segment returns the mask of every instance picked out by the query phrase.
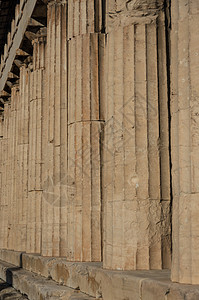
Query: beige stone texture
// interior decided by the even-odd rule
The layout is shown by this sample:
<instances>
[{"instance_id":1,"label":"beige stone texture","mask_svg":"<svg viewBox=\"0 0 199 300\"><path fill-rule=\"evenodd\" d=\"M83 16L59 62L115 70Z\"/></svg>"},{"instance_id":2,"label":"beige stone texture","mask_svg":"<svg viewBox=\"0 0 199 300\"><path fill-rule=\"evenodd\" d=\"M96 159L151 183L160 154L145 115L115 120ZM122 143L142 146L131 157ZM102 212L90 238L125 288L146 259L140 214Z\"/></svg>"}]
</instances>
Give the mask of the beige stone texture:
<instances>
[{"instance_id":1,"label":"beige stone texture","mask_svg":"<svg viewBox=\"0 0 199 300\"><path fill-rule=\"evenodd\" d=\"M95 299L101 297L105 300L168 299L198 299L199 270L198 255L199 237L198 220L198 181L199 177L198 164L198 107L199 36L198 25L199 6L195 0L108 0L48 0L37 1L19 0L1 59L0 74L0 259L8 263L0 262L0 276L5 280L7 272L13 276L13 285L32 299ZM22 262L24 270L9 272L10 264L20 267ZM169 271L172 257L171 283Z\"/></svg>"},{"instance_id":2,"label":"beige stone texture","mask_svg":"<svg viewBox=\"0 0 199 300\"><path fill-rule=\"evenodd\" d=\"M29 103L30 109L30 115L29 120L30 124L29 129L29 150L28 173L28 207L32 208L28 212L28 222L27 242L26 251L32 253L41 253L41 230L42 217L41 219L42 211L42 150L42 102L44 101L45 75L44 76L45 68L45 50L46 38L45 34L40 34L33 42L33 70L30 75L30 85L31 87Z\"/></svg>"},{"instance_id":3,"label":"beige stone texture","mask_svg":"<svg viewBox=\"0 0 199 300\"><path fill-rule=\"evenodd\" d=\"M198 261L198 226L197 222L198 214L198 157L198 120L198 105L197 100L199 95L197 79L199 61L198 56L199 51L198 44L199 33L198 32L198 20L199 8L195 1L174 1L171 7L172 19L171 42L171 146L173 190L173 250L172 273L172 280L182 283L195 284L199 284Z\"/></svg>"},{"instance_id":4,"label":"beige stone texture","mask_svg":"<svg viewBox=\"0 0 199 300\"><path fill-rule=\"evenodd\" d=\"M78 290L73 289L68 287L59 285L55 282L49 279L44 278L32 273L28 272L25 270L15 267L15 265L6 263L7 262L0 261L0 275L2 279L6 281L10 284L17 290L21 292L22 294L27 295L29 300L39 300L43 299L50 300L91 300L96 298L91 297L82 293ZM10 296L9 299L13 299ZM14 299L19 299L15 297Z\"/></svg>"},{"instance_id":5,"label":"beige stone texture","mask_svg":"<svg viewBox=\"0 0 199 300\"><path fill-rule=\"evenodd\" d=\"M107 92L103 155L103 174L104 236L104 268L123 270L128 269L155 269L168 268L170 264L170 219L169 215L170 197L169 152L167 87L166 80L166 59L161 53L166 50L164 28L164 20L161 14L149 23L143 16L143 23L117 27L108 34L106 56ZM161 68L161 75L158 74Z\"/></svg>"},{"instance_id":6,"label":"beige stone texture","mask_svg":"<svg viewBox=\"0 0 199 300\"><path fill-rule=\"evenodd\" d=\"M0 292L0 298L3 299L9 298L11 300L28 300L28 298L24 295L21 294L16 290L9 285L9 284L2 280L0 280L1 291Z\"/></svg>"},{"instance_id":7,"label":"beige stone texture","mask_svg":"<svg viewBox=\"0 0 199 300\"><path fill-rule=\"evenodd\" d=\"M99 53L101 50L103 42L103 35L95 34L87 34L75 37L68 42L69 67L68 78L69 83L68 98L68 194L68 231L71 233L68 237L68 252L67 256L70 260L83 261L101 261L101 195L100 191L101 185L101 171L100 167L101 161L100 145L101 131L103 121L100 116L100 84Z\"/></svg>"},{"instance_id":8,"label":"beige stone texture","mask_svg":"<svg viewBox=\"0 0 199 300\"><path fill-rule=\"evenodd\" d=\"M133 300L147 299L158 300L163 299L176 300L181 300L185 299L194 300L198 299L199 292L198 285L189 286L191 285L172 283L170 279L170 270L132 271L116 271L104 270L101 263L82 263L66 262L65 258L42 257L38 255L33 255L22 253L22 270L15 270L14 266L0 260L0 275L4 280L6 277L6 269L11 268L13 277L14 287L26 293L30 299L37 299L38 295L41 296L47 288L51 296L55 293L61 297L63 291L72 292L79 292L76 295L77 298L86 297L82 299L93 299L116 300L126 299ZM9 259L9 250L6 257L4 252L4 257ZM0 252L0 258L2 257Z\"/></svg>"},{"instance_id":9,"label":"beige stone texture","mask_svg":"<svg viewBox=\"0 0 199 300\"><path fill-rule=\"evenodd\" d=\"M67 49L66 40L67 30L66 26L67 6L65 0L58 3L52 1L48 4L47 29L46 62L46 95L42 105L42 187L43 191L42 212L42 254L48 256L55 255L53 256L66 255L67 247L67 209L66 205L67 159Z\"/></svg>"},{"instance_id":10,"label":"beige stone texture","mask_svg":"<svg viewBox=\"0 0 199 300\"><path fill-rule=\"evenodd\" d=\"M67 35L67 39L71 39L76 36L88 33L93 33L95 30L95 19L94 2L96 1L88 0L72 0L68 2L68 11L67 18L68 22Z\"/></svg>"}]
</instances>

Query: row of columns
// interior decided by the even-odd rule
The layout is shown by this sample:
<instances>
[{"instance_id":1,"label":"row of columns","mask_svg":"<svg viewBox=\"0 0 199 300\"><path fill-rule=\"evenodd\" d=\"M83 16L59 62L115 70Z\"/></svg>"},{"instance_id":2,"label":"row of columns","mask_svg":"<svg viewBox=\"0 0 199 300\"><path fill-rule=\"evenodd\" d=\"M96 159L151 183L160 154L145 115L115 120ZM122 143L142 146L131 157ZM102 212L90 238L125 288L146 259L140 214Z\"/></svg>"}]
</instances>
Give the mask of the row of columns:
<instances>
[{"instance_id":1,"label":"row of columns","mask_svg":"<svg viewBox=\"0 0 199 300\"><path fill-rule=\"evenodd\" d=\"M127 1L107 1L105 14L105 2L85 0L68 2L64 1L49 1L47 19L47 39L44 32L33 42L33 63L28 66L21 66L19 85L12 88L11 103L5 105L4 120L0 120L0 179L1 204L0 209L0 247L40 254L46 256L64 256L70 261L103 261L104 268L123 270L170 268L171 258L171 197L170 176L168 84L167 64L166 23L163 1L145 1L141 4ZM173 203L173 261L172 280L181 282L197 283L197 230L196 226L197 208L197 120L197 102L197 85L195 80L197 56L197 46L193 43L198 34L193 33L188 37L188 28L197 22L193 3L189 8L176 4L172 6L174 28L171 35L172 53L177 49L176 55L172 57L172 123L172 172L174 196ZM181 46L176 32L185 32L189 46L186 41ZM185 247L190 240L191 235L192 250L187 251ZM189 19L184 22L185 9L189 9ZM193 117L190 112L190 100L192 104ZM181 73L185 77L182 84L180 77ZM190 124L193 135L192 141L190 135ZM104 26L106 18L106 31Z\"/></svg>"},{"instance_id":2,"label":"row of columns","mask_svg":"<svg viewBox=\"0 0 199 300\"><path fill-rule=\"evenodd\" d=\"M115 27L111 26L112 19L107 20L107 34L99 33L102 26L102 18L89 3L77 2L67 5L66 1L51 1L48 5L47 28L47 42L43 36L33 41L33 66L21 67L19 90L19 124L17 146L19 150L17 158L20 176L16 176L19 187L16 202L20 217L19 221L21 235L18 239L24 251L40 253L46 256L65 256L72 261L101 261L103 255L104 267L112 269L158 269L169 267L170 261L169 179L168 149L168 137L161 138L160 114L167 115L166 92L159 89L159 79L158 69L160 64L166 68L165 57L161 58L157 36L163 33L158 31L158 23L165 22L156 18L150 23L147 19L145 24L120 24ZM76 11L85 11L85 16L79 14L79 21L74 18ZM161 182L161 172L165 172L163 182ZM164 147L164 160L160 153ZM10 165L7 165L8 175L9 180ZM8 139L13 140L11 132ZM20 249L10 245L9 248ZM114 8L107 6L108 11ZM93 12L88 13L87 7ZM6 162L10 164L11 158Z\"/></svg>"}]
</instances>

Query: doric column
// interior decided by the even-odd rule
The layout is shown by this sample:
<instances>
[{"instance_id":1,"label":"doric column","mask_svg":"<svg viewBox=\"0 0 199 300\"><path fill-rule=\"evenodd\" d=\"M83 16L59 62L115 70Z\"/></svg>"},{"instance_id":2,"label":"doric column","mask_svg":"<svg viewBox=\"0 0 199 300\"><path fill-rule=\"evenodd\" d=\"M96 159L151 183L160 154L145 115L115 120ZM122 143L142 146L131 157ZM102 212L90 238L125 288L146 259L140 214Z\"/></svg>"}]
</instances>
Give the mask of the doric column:
<instances>
[{"instance_id":1,"label":"doric column","mask_svg":"<svg viewBox=\"0 0 199 300\"><path fill-rule=\"evenodd\" d=\"M68 43L68 56L69 60L68 75L68 154L68 208L68 229L70 233L68 237L68 257L70 260L83 261L101 261L101 167L100 169L101 159L100 140L103 121L101 118L100 104L100 54L104 46L104 35L96 33L87 33L87 34L75 36Z\"/></svg>"},{"instance_id":2,"label":"doric column","mask_svg":"<svg viewBox=\"0 0 199 300\"><path fill-rule=\"evenodd\" d=\"M46 33L45 29L41 29L39 33L37 38L32 41L33 47L33 63L31 67L30 80L29 107L29 148L28 171L28 205L29 209L27 212L28 217L27 232L27 252L40 253L41 249L41 223L42 207L41 203L42 199L42 104L44 100L45 78L45 55Z\"/></svg>"},{"instance_id":3,"label":"doric column","mask_svg":"<svg viewBox=\"0 0 199 300\"><path fill-rule=\"evenodd\" d=\"M3 216L4 212L3 199L3 177L4 173L3 166L3 128L4 126L3 117L4 116L0 115L0 154L1 152L0 159L0 194L0 248L3 248L4 235L3 224Z\"/></svg>"},{"instance_id":4,"label":"doric column","mask_svg":"<svg viewBox=\"0 0 199 300\"><path fill-rule=\"evenodd\" d=\"M67 238L67 209L66 205L67 163L67 42L66 38L67 32L67 1L48 1L47 26L46 68L46 94L42 109L43 110L42 129L42 159L43 163L42 174L42 186L43 190L42 211L42 255L51 256L66 256Z\"/></svg>"},{"instance_id":5,"label":"doric column","mask_svg":"<svg viewBox=\"0 0 199 300\"><path fill-rule=\"evenodd\" d=\"M4 104L3 128L2 151L1 153L2 155L2 180L1 203L2 211L1 209L2 217L1 215L2 222L1 220L2 230L2 247L7 249L8 245L8 213L9 215L8 208L8 197L7 192L8 192L7 188L8 168L8 152L9 138L8 134L9 122L8 123L9 117L10 108L9 104Z\"/></svg>"},{"instance_id":6,"label":"doric column","mask_svg":"<svg viewBox=\"0 0 199 300\"><path fill-rule=\"evenodd\" d=\"M168 114L166 55L165 19L162 1L141 1L112 1L108 1L107 10L107 34L106 56L107 92L103 155L103 192L104 232L104 268L124 270L135 269L158 269L170 267L170 195Z\"/></svg>"},{"instance_id":7,"label":"doric column","mask_svg":"<svg viewBox=\"0 0 199 300\"><path fill-rule=\"evenodd\" d=\"M9 233L8 248L11 249L25 251L26 249L27 225L27 209L28 187L28 145L29 139L28 135L29 123L29 70L24 64L20 68L20 73L19 86L12 88L11 103L11 111L9 119L10 132L9 130L10 143L9 148L11 152L10 157L10 166L12 175L10 175L10 183L8 189L11 193L9 207L13 207L9 212L9 227L8 225ZM16 207L15 216L13 216L13 208Z\"/></svg>"},{"instance_id":8,"label":"doric column","mask_svg":"<svg viewBox=\"0 0 199 300\"><path fill-rule=\"evenodd\" d=\"M17 243L18 225L17 221L18 219L17 210L17 192L18 188L17 183L17 171L18 165L17 146L17 142L18 142L17 138L18 134L17 126L17 107L19 100L19 87L20 86L16 85L12 87L11 94L11 113L10 120L11 130L10 135L11 141L10 146L11 150L11 154L10 158L11 162L11 171L10 178L11 176L11 181L9 189L11 194L10 193L9 214L9 231L8 248L13 250L17 248Z\"/></svg>"},{"instance_id":9,"label":"doric column","mask_svg":"<svg viewBox=\"0 0 199 300\"><path fill-rule=\"evenodd\" d=\"M191 284L199 284L199 254L198 250L199 240L199 229L198 225L199 207L199 187L198 183L199 177L199 167L198 169L199 158L198 154L199 148L198 138L199 126L199 106L198 102L199 92L198 77L199 55L199 33L198 29L199 23L199 14L197 1L176 0L171 2L172 23L171 38L171 105L172 161L173 197L173 222L172 227L173 231L172 280L176 282Z\"/></svg>"},{"instance_id":10,"label":"doric column","mask_svg":"<svg viewBox=\"0 0 199 300\"><path fill-rule=\"evenodd\" d=\"M101 111L103 88L101 82L103 54L104 48L104 35L100 33L103 25L102 16L102 1L82 0L73 0L68 2L68 29L67 33L68 55L68 152L67 156L68 160L68 185L67 202L68 244L67 258L71 260L82 261L101 261L102 244L101 231L101 157L101 133L104 121Z\"/></svg>"}]
</instances>

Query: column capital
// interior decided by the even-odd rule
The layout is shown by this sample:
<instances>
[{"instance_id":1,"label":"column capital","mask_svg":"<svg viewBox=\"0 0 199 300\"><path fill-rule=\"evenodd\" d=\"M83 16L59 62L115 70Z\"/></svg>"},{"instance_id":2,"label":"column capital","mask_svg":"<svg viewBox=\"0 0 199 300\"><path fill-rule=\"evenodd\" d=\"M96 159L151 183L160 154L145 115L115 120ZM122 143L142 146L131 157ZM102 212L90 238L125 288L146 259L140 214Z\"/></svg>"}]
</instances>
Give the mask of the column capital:
<instances>
[{"instance_id":1,"label":"column capital","mask_svg":"<svg viewBox=\"0 0 199 300\"><path fill-rule=\"evenodd\" d=\"M155 21L159 15L160 13L164 8L164 0L132 0L126 1L128 0L119 1L119 3L116 3L112 4L112 2L107 4L107 27L108 31L117 30L115 29L119 26L123 26L123 27L127 26L131 24L149 24Z\"/></svg>"},{"instance_id":2,"label":"column capital","mask_svg":"<svg viewBox=\"0 0 199 300\"><path fill-rule=\"evenodd\" d=\"M34 45L36 43L45 43L46 41L47 33L47 29L48 28L44 27L40 29L36 35L36 38L32 40L32 45Z\"/></svg>"},{"instance_id":3,"label":"column capital","mask_svg":"<svg viewBox=\"0 0 199 300\"><path fill-rule=\"evenodd\" d=\"M67 0L48 0L47 3L47 5L51 5L60 4L66 4L67 2Z\"/></svg>"}]
</instances>

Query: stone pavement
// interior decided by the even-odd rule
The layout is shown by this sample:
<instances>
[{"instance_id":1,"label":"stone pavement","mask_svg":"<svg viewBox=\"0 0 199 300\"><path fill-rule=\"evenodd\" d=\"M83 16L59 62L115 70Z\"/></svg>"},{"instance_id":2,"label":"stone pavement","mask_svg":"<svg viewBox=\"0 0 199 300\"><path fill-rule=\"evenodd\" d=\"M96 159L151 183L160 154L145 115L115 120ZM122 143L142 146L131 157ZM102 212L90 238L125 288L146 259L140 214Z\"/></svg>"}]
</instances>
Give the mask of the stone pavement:
<instances>
[{"instance_id":1,"label":"stone pavement","mask_svg":"<svg viewBox=\"0 0 199 300\"><path fill-rule=\"evenodd\" d=\"M0 279L0 300L22 300L29 299L25 296L24 296L18 292L13 288L7 284L7 283Z\"/></svg>"}]
</instances>

